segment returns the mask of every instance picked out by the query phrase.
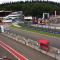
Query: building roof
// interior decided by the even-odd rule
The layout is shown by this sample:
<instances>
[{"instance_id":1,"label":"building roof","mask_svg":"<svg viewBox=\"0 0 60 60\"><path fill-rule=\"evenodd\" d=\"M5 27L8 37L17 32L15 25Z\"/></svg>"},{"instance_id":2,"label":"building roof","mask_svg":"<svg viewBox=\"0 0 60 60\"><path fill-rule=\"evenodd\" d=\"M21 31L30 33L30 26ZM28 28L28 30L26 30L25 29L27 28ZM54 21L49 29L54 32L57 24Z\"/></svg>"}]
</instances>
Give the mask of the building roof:
<instances>
[{"instance_id":1,"label":"building roof","mask_svg":"<svg viewBox=\"0 0 60 60\"><path fill-rule=\"evenodd\" d=\"M31 19L32 21L32 16L26 16L28 17L24 17L24 19Z\"/></svg>"},{"instance_id":2,"label":"building roof","mask_svg":"<svg viewBox=\"0 0 60 60\"><path fill-rule=\"evenodd\" d=\"M42 40L38 40L38 43L41 43L47 45L45 44L49 44L49 41L44 39L40 39Z\"/></svg>"}]
</instances>

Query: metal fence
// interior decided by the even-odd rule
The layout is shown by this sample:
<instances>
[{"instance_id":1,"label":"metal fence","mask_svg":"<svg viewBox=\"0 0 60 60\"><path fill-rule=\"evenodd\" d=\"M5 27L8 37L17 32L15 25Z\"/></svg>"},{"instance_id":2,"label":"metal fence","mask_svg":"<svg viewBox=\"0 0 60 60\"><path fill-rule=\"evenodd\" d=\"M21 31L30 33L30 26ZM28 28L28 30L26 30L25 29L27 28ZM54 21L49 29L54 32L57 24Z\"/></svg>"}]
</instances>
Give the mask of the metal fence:
<instances>
[{"instance_id":1,"label":"metal fence","mask_svg":"<svg viewBox=\"0 0 60 60\"><path fill-rule=\"evenodd\" d=\"M7 32L3 33L3 35L4 35L15 40L16 41L26 45L34 49L36 49L36 50L41 52L54 58L55 59L56 59L60 60L60 49L54 48L56 47L49 46L49 51L42 50L38 44L38 42L28 38L24 37L20 35L17 35L13 33L5 31Z\"/></svg>"}]
</instances>

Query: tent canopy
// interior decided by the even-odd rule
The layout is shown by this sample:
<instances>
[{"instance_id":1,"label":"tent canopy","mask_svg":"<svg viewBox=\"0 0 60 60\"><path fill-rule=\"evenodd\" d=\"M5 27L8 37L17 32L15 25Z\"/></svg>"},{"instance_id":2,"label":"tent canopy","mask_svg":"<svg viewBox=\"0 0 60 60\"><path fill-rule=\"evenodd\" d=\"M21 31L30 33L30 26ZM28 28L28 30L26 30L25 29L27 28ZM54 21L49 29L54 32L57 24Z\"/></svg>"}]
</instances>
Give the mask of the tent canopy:
<instances>
[{"instance_id":1,"label":"tent canopy","mask_svg":"<svg viewBox=\"0 0 60 60\"><path fill-rule=\"evenodd\" d=\"M48 43L49 45L49 41L44 39L40 39L42 40L37 40L38 43L47 45Z\"/></svg>"}]
</instances>

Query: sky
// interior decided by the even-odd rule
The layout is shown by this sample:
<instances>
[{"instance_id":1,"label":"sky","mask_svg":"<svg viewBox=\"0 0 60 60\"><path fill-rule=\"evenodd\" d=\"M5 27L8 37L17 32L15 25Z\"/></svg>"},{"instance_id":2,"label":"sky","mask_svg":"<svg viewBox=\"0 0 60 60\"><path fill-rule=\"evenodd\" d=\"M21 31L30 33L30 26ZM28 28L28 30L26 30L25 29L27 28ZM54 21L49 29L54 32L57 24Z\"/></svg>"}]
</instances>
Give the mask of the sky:
<instances>
[{"instance_id":1,"label":"sky","mask_svg":"<svg viewBox=\"0 0 60 60\"><path fill-rule=\"evenodd\" d=\"M26 1L24 0L0 0L0 4L5 3L12 1L12 2L21 1ZM48 1L60 2L60 0L50 0Z\"/></svg>"}]
</instances>

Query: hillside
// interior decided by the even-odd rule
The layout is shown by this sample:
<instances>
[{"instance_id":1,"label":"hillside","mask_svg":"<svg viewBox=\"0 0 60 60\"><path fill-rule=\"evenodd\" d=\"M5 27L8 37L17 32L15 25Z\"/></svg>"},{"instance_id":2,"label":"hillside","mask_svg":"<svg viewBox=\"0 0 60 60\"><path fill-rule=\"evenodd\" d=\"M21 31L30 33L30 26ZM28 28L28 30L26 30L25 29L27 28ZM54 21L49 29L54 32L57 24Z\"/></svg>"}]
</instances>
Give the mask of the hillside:
<instances>
[{"instance_id":1,"label":"hillside","mask_svg":"<svg viewBox=\"0 0 60 60\"><path fill-rule=\"evenodd\" d=\"M0 10L4 10L15 11L21 11L19 10L23 11L24 15L30 15L34 16L41 17L43 12L47 12L51 14L54 14L55 9L57 12L57 14L60 14L60 4L59 3L49 2L16 2L12 3L14 2L10 3L12 2L8 3L0 4Z\"/></svg>"}]
</instances>

